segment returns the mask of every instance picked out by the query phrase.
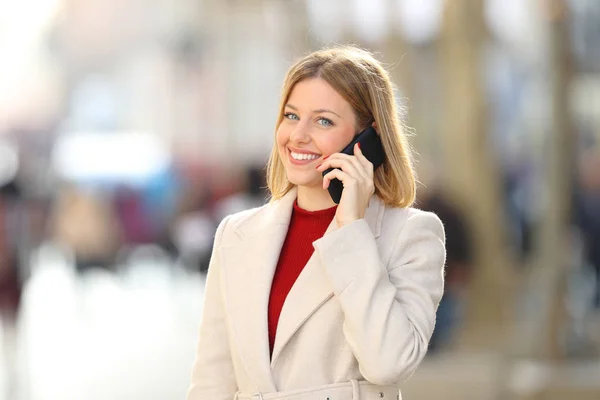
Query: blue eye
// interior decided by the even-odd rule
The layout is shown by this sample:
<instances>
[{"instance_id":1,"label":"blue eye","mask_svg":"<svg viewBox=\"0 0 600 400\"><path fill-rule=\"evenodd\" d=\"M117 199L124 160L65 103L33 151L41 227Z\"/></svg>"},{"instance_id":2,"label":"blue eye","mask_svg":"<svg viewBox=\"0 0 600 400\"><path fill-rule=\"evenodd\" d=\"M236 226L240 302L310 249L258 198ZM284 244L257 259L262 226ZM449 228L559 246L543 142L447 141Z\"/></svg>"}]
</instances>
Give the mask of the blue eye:
<instances>
[{"instance_id":1,"label":"blue eye","mask_svg":"<svg viewBox=\"0 0 600 400\"><path fill-rule=\"evenodd\" d=\"M318 120L318 123L323 126L325 127L332 126L334 125L332 121L329 119L322 117L321 116Z\"/></svg>"},{"instance_id":2,"label":"blue eye","mask_svg":"<svg viewBox=\"0 0 600 400\"><path fill-rule=\"evenodd\" d=\"M284 117L291 120L299 120L298 116L297 115L293 113L287 112L288 113L284 113Z\"/></svg>"}]
</instances>

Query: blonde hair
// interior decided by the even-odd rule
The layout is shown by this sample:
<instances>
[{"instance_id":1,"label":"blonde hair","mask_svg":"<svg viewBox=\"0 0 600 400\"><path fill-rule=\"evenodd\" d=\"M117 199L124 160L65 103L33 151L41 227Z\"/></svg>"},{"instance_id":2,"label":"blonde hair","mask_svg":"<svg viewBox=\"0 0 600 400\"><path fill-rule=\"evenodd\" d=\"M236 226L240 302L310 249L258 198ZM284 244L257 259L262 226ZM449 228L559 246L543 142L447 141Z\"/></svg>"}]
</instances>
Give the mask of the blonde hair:
<instances>
[{"instance_id":1,"label":"blonde hair","mask_svg":"<svg viewBox=\"0 0 600 400\"><path fill-rule=\"evenodd\" d=\"M380 135L386 156L384 163L374 171L374 179L375 193L388 205L398 207L410 207L414 202L416 194L416 183L411 149L398 114L393 84L388 73L378 61L367 51L355 47L348 46L325 49L311 53L294 64L288 71L282 91L279 113L275 132L284 118L284 108L295 85L302 80L313 78L323 79L339 93L352 107L355 113L358 125L362 130L375 122L377 131ZM295 186L288 181L275 139L267 167L267 183L271 196L271 202L281 198Z\"/></svg>"}]
</instances>

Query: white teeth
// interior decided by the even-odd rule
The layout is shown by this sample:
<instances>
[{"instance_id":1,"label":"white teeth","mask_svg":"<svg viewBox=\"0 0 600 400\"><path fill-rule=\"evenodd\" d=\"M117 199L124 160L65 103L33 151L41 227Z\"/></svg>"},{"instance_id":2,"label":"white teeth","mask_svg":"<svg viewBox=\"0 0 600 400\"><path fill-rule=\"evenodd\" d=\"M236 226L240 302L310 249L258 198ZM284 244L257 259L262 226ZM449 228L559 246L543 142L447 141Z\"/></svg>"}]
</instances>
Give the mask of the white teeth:
<instances>
[{"instance_id":1,"label":"white teeth","mask_svg":"<svg viewBox=\"0 0 600 400\"><path fill-rule=\"evenodd\" d=\"M291 152L292 158L293 158L297 160L312 160L316 159L320 157L319 155L306 154Z\"/></svg>"}]
</instances>

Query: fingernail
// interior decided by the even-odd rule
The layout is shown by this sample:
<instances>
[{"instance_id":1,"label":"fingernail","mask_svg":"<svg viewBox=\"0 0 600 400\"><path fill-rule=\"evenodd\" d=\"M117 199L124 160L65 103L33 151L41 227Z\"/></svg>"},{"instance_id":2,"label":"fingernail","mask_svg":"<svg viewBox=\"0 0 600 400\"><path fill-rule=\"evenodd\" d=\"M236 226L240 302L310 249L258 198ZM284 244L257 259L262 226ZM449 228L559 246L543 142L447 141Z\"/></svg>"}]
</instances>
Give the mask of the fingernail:
<instances>
[{"instance_id":1,"label":"fingernail","mask_svg":"<svg viewBox=\"0 0 600 400\"><path fill-rule=\"evenodd\" d=\"M323 164L320 164L316 166L316 170L317 169Z\"/></svg>"},{"instance_id":2,"label":"fingernail","mask_svg":"<svg viewBox=\"0 0 600 400\"><path fill-rule=\"evenodd\" d=\"M360 143L357 143L358 148L361 149Z\"/></svg>"},{"instance_id":3,"label":"fingernail","mask_svg":"<svg viewBox=\"0 0 600 400\"><path fill-rule=\"evenodd\" d=\"M325 160L330 157L328 156L327 156L322 159Z\"/></svg>"}]
</instances>

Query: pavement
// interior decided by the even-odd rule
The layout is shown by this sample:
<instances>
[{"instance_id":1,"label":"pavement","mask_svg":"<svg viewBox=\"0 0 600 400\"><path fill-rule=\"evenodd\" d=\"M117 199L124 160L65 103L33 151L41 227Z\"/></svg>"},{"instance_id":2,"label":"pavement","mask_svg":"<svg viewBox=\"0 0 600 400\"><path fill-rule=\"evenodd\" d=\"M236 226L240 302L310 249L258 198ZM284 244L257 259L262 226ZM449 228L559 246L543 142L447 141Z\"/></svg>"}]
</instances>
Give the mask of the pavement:
<instances>
[{"instance_id":1,"label":"pavement","mask_svg":"<svg viewBox=\"0 0 600 400\"><path fill-rule=\"evenodd\" d=\"M13 369L0 366L0 400L129 400L133 399L158 400L185 398L194 355L202 307L204 276L178 268L152 256L152 251L142 252L128 264L120 267L117 275L101 270L91 270L80 277L62 254L51 247L44 247L36 254L33 273L24 291L21 315L16 332L4 327L0 331L0 359L12 359ZM579 360L555 366L524 359L509 359L497 355L463 350L427 357L416 373L406 383L402 391L404 399L485 400L600 399L600 360Z\"/></svg>"}]
</instances>

